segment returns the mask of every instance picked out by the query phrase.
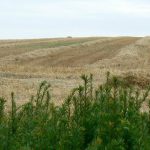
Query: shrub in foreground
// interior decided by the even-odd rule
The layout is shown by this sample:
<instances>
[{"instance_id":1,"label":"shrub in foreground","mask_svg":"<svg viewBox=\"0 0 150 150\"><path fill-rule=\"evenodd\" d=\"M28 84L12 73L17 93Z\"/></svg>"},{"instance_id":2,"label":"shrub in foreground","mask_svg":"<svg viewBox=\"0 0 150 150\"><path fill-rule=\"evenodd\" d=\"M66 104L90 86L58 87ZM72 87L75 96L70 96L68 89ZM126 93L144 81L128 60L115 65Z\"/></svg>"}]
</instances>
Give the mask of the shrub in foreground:
<instances>
[{"instance_id":1,"label":"shrub in foreground","mask_svg":"<svg viewBox=\"0 0 150 150\"><path fill-rule=\"evenodd\" d=\"M83 149L92 150L148 150L150 146L150 113L141 113L140 110L144 101L149 101L148 99L150 88L148 87L143 95L143 92L131 86L122 86L123 84L114 76L111 80L108 73L106 83L100 86L95 90L93 90L92 75L88 76L82 75L83 84L73 90L61 106L56 106L51 102L51 98L49 90L50 85L46 82L42 82L36 95L31 97L31 100L27 103L20 107L17 107L14 99L14 95L12 92L12 107L9 113L5 112L5 99L0 97L0 149L5 150L48 150L85 150Z\"/></svg>"}]
</instances>

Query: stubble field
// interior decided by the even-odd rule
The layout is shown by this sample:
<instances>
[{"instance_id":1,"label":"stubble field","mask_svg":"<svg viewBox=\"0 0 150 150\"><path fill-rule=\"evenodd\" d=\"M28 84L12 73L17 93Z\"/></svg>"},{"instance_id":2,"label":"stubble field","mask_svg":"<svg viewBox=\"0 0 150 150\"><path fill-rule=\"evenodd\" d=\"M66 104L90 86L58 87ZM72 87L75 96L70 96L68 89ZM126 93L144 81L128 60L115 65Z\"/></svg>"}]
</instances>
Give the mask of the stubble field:
<instances>
[{"instance_id":1,"label":"stubble field","mask_svg":"<svg viewBox=\"0 0 150 150\"><path fill-rule=\"evenodd\" d=\"M10 106L10 93L13 92L15 93L15 98L18 105L19 105L28 101L31 95L36 93L38 86L41 81L46 80L51 83L51 87L52 99L55 99L55 104L61 104L63 99L66 97L70 90L81 82L80 77L81 74L88 74L92 73L94 76L94 83L95 85L100 82L103 83L105 79L105 75L107 71L110 71L112 74L125 76L129 74L133 74L139 77L139 79L148 78L149 80L150 74L150 37L90 37L88 38L68 38L46 39L24 40L1 40L0 43L0 95L6 98L8 107Z\"/></svg>"}]
</instances>

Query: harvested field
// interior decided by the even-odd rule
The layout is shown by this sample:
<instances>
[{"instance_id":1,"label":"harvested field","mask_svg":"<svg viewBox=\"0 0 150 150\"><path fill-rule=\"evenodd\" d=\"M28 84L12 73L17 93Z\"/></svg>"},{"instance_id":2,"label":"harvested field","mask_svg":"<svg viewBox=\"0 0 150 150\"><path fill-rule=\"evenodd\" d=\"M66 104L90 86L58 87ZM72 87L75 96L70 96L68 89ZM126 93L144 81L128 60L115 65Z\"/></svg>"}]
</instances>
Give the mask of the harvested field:
<instances>
[{"instance_id":1,"label":"harvested field","mask_svg":"<svg viewBox=\"0 0 150 150\"><path fill-rule=\"evenodd\" d=\"M41 81L46 80L50 82L52 87L52 96L56 99L55 104L61 104L62 100L68 93L71 89L81 82L79 75L83 74L88 74L92 73L94 76L94 82L96 86L98 80L104 83L106 71L109 71L113 74L125 76L129 74L133 74L142 76L142 80L150 77L149 71L150 61L150 37L92 37L94 38L88 37L90 38L70 38L48 39L26 40L6 40L0 41L0 95L6 97L8 101L8 108L10 104L10 94L13 90L16 96L16 100L19 105L25 102L30 98L29 96L35 93L38 85Z\"/></svg>"}]
</instances>

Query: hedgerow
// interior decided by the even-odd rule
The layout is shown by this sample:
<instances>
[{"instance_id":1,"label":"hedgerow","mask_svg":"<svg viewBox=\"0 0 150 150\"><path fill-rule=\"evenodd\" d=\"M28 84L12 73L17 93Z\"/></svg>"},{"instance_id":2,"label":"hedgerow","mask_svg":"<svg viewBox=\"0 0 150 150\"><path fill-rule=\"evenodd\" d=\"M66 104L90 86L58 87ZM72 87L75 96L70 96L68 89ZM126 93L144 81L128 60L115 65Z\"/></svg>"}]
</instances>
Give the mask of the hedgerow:
<instances>
[{"instance_id":1,"label":"hedgerow","mask_svg":"<svg viewBox=\"0 0 150 150\"><path fill-rule=\"evenodd\" d=\"M11 97L12 106L10 112L5 111L5 104L6 100L4 98L0 98L0 149L5 150L82 150L149 150L150 144L150 112L141 112L143 102L148 102L148 110L150 106L148 97L149 95L150 87L147 87L144 91L140 90L133 86L124 85L122 81L115 77L111 78L108 72L106 83L100 86L96 89L93 88L93 76L82 75L83 85L80 85L76 88L74 88L68 97L61 106L55 106L51 100L51 96L49 90L50 86L46 81L42 82L36 95L31 97L29 102L19 107L17 107L14 94L12 92Z\"/></svg>"}]
</instances>

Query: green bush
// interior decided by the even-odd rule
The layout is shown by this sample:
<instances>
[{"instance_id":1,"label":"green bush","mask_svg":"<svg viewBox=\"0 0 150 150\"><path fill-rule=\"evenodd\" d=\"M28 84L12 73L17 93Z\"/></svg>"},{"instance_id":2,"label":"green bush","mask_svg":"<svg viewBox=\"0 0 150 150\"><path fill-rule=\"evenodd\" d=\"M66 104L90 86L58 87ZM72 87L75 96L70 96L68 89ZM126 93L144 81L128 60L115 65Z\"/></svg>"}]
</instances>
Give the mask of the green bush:
<instances>
[{"instance_id":1,"label":"green bush","mask_svg":"<svg viewBox=\"0 0 150 150\"><path fill-rule=\"evenodd\" d=\"M136 87L128 86L124 86L123 81L118 80L116 77L110 78L108 72L106 83L100 86L95 90L93 88L93 79L92 75L88 76L82 75L83 85L73 89L71 93L61 106L56 106L51 102L51 98L49 90L50 86L47 82L42 82L36 95L31 97L31 100L27 103L20 107L17 107L14 98L14 93L11 94L12 100L12 107L10 113L5 112L5 99L0 97L0 149L5 150L56 150L132 150L149 150L150 144L150 113L141 113L141 106L145 101L149 101L148 97L149 95L150 87L144 90L145 92L143 95L143 90L139 91Z\"/></svg>"}]
</instances>

